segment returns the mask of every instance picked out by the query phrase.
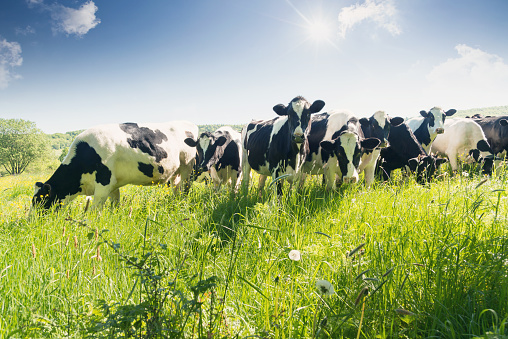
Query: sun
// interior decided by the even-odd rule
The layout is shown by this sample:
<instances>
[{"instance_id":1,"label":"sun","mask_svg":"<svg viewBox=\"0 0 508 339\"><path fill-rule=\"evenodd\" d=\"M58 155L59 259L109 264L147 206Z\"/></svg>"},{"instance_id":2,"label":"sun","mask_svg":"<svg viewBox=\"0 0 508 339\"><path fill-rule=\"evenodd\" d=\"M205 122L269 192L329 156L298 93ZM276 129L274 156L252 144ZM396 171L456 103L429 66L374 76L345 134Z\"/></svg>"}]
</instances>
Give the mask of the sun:
<instances>
[{"instance_id":1,"label":"sun","mask_svg":"<svg viewBox=\"0 0 508 339\"><path fill-rule=\"evenodd\" d=\"M315 41L320 41L331 40L333 30L331 26L328 22L322 21L314 21L312 22L308 22L307 28L307 32L309 36L309 38Z\"/></svg>"}]
</instances>

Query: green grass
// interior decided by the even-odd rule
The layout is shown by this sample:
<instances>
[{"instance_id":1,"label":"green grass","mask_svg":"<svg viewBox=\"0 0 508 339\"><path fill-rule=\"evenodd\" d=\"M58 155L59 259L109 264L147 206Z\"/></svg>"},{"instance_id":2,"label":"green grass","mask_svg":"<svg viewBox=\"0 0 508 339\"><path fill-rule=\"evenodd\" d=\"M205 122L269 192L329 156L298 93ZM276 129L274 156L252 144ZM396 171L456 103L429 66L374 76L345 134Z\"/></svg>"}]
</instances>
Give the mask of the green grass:
<instances>
[{"instance_id":1,"label":"green grass","mask_svg":"<svg viewBox=\"0 0 508 339\"><path fill-rule=\"evenodd\" d=\"M158 327L158 335L191 338L241 338L251 335L264 338L356 338L360 331L360 338L466 338L508 335L508 218L505 171L483 183L483 177L443 177L427 186L417 185L413 179L398 178L394 183L378 183L369 189L359 186L342 187L336 192L325 192L316 179L307 182L303 191L289 190L286 183L284 195L278 199L270 190L260 197L253 186L247 195L232 196L224 188L217 192L203 184L195 184L188 195L175 194L165 187L123 187L120 207L84 212L85 198L77 199L67 207L45 214L28 216L33 183L45 180L50 174L0 177L0 337L122 337L119 319L140 336L150 336L149 328L158 315L168 332ZM316 288L317 280L327 280L334 286L333 296L321 296ZM288 253L294 249L301 251L301 261L290 261ZM147 302L162 312L146 311ZM357 298L363 288L368 288L369 295ZM364 244L353 256L347 254ZM161 298L149 299L160 292ZM103 305L110 307L108 316Z\"/></svg>"}]
</instances>

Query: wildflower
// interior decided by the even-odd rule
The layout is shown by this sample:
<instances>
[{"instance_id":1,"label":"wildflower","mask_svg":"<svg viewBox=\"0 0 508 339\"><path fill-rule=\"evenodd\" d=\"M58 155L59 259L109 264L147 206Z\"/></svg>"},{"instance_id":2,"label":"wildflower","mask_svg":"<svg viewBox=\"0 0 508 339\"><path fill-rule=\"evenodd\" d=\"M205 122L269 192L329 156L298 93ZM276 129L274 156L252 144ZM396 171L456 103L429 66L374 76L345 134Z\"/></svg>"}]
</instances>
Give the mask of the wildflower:
<instances>
[{"instance_id":1,"label":"wildflower","mask_svg":"<svg viewBox=\"0 0 508 339\"><path fill-rule=\"evenodd\" d=\"M301 257L301 255L300 251L296 250L291 250L288 255L291 260L296 261L300 261Z\"/></svg>"},{"instance_id":2,"label":"wildflower","mask_svg":"<svg viewBox=\"0 0 508 339\"><path fill-rule=\"evenodd\" d=\"M316 287L318 290L319 294L326 296L333 295L334 293L334 289L331 283L326 280L318 280L316 283Z\"/></svg>"},{"instance_id":3,"label":"wildflower","mask_svg":"<svg viewBox=\"0 0 508 339\"><path fill-rule=\"evenodd\" d=\"M469 176L469 173L466 172L462 172L462 176L467 177Z\"/></svg>"}]
</instances>

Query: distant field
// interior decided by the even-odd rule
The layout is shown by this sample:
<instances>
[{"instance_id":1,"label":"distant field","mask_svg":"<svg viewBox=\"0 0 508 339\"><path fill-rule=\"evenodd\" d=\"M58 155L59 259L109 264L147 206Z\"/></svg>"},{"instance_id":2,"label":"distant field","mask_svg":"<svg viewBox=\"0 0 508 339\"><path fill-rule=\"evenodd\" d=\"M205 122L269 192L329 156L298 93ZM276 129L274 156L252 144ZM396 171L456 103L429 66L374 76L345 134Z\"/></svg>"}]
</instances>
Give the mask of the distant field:
<instances>
[{"instance_id":1,"label":"distant field","mask_svg":"<svg viewBox=\"0 0 508 339\"><path fill-rule=\"evenodd\" d=\"M231 196L224 188L217 192L202 184L195 184L188 195L175 194L165 186L147 187L128 186L121 189L122 199L118 208L84 212L86 200L81 198L57 212L28 216L33 182L46 180L51 173L0 178L0 337L115 337L246 338L355 338L360 331L360 338L506 338L508 315L508 209L506 189L507 171L502 170L489 180L466 172L453 178L444 175L428 186L417 185L413 178L402 179L400 173L393 183L377 183L370 190L360 186L345 186L330 194L323 190L317 178L308 182L302 191L292 190L279 199L269 191L260 198L253 186L248 195ZM289 258L291 250L299 250L301 257L297 262ZM328 289L322 280L328 281L334 290Z\"/></svg>"}]
</instances>

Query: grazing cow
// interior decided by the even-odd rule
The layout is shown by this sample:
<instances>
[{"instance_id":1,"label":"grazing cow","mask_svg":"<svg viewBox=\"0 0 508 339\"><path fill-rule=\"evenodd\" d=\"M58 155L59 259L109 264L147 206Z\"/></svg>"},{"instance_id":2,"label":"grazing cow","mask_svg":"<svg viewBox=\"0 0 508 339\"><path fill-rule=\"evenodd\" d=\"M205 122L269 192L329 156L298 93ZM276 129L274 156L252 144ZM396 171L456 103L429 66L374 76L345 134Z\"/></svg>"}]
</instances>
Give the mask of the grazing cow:
<instances>
[{"instance_id":1,"label":"grazing cow","mask_svg":"<svg viewBox=\"0 0 508 339\"><path fill-rule=\"evenodd\" d=\"M235 188L241 172L242 149L240 133L227 126L222 126L214 132L205 132L201 134L197 140L190 138L186 138L183 142L192 147L196 147L196 164L195 168L197 177L204 172L208 172L216 188L217 188L223 183L230 183L231 187Z\"/></svg>"},{"instance_id":2,"label":"grazing cow","mask_svg":"<svg viewBox=\"0 0 508 339\"><path fill-rule=\"evenodd\" d=\"M403 123L396 126L392 126L388 140L391 145L381 150L380 154L381 160L378 169L378 173L381 173L385 181L389 178L392 171L399 168L407 168L411 171L416 173L418 183L422 183L426 180L429 181L433 175L435 171L442 163L446 162L446 159L440 159L426 153L407 124Z\"/></svg>"},{"instance_id":3,"label":"grazing cow","mask_svg":"<svg viewBox=\"0 0 508 339\"><path fill-rule=\"evenodd\" d=\"M479 117L475 115L471 118L480 125L494 154L496 155L500 155L504 153L505 157L508 152L508 116L497 116Z\"/></svg>"},{"instance_id":4,"label":"grazing cow","mask_svg":"<svg viewBox=\"0 0 508 339\"><path fill-rule=\"evenodd\" d=\"M433 151L448 158L450 165L453 171L458 171L458 160L470 163L474 161L482 164L483 170L483 174L491 174L494 157L492 150L480 126L474 120L465 118L456 118L447 120L444 125L446 131L442 134L437 136L433 144Z\"/></svg>"},{"instance_id":5,"label":"grazing cow","mask_svg":"<svg viewBox=\"0 0 508 339\"><path fill-rule=\"evenodd\" d=\"M195 149L185 144L184 139L188 137L194 137L198 132L198 128L195 124L184 121L175 121L166 123L144 124L129 123L119 124L101 125L86 130L77 136L71 145L68 154L52 176L44 183L38 182L33 200L33 205L41 205L45 208L49 208L53 204L69 202L79 195L94 196L93 207L101 207L109 196L114 204L118 204L120 196L119 187L129 184L140 185L149 185L179 180L178 188L183 181L188 181L195 159Z\"/></svg>"},{"instance_id":6,"label":"grazing cow","mask_svg":"<svg viewBox=\"0 0 508 339\"><path fill-rule=\"evenodd\" d=\"M434 107L428 112L422 110L420 113L422 117L417 117L406 120L407 124L413 132L416 138L427 154L430 154L432 143L438 134L442 134L444 131L444 123L446 118L456 113L456 109L451 109L445 112L439 107Z\"/></svg>"},{"instance_id":7,"label":"grazing cow","mask_svg":"<svg viewBox=\"0 0 508 339\"><path fill-rule=\"evenodd\" d=\"M287 107L282 104L274 106L273 110L280 116L270 120L253 121L243 128L242 133L243 158L242 163L242 187L248 188L251 168L260 174L259 189L262 191L266 178L269 174L274 179L288 173L288 178L291 183L295 176L300 170L301 163L300 148L307 142L307 134L310 127L311 113L317 113L324 107L325 103L319 99L310 104L304 97L298 96L293 99ZM277 181L278 194L282 193L282 181Z\"/></svg>"},{"instance_id":8,"label":"grazing cow","mask_svg":"<svg viewBox=\"0 0 508 339\"><path fill-rule=\"evenodd\" d=\"M313 175L322 174L328 190L335 187L336 181L336 176L338 176L339 182L354 183L358 180L358 168L360 164L360 159L364 150L373 150L380 145L381 141L376 138L371 138L365 139L358 120L354 115L349 112L343 111L333 111L329 113L320 113L312 115L311 129L308 135L308 142L305 146L303 151L304 161L302 165L302 172Z\"/></svg>"}]
</instances>

